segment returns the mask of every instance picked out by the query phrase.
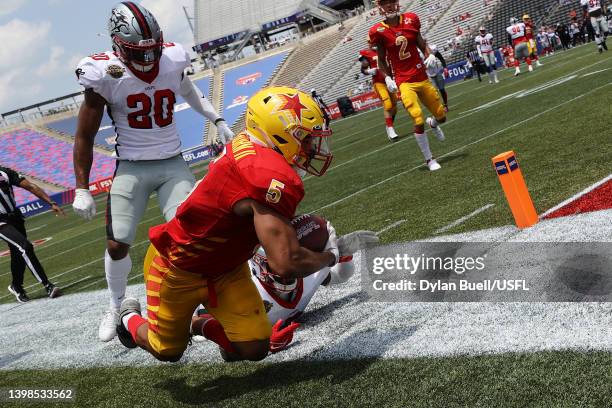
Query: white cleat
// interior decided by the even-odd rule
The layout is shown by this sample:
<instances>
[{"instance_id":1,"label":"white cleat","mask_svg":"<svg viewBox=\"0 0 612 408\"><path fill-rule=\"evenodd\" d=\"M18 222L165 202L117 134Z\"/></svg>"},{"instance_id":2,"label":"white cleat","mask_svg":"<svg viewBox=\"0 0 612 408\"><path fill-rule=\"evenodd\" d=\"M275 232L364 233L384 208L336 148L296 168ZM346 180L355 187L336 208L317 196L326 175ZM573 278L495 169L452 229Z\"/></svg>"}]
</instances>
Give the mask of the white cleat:
<instances>
[{"instance_id":1,"label":"white cleat","mask_svg":"<svg viewBox=\"0 0 612 408\"><path fill-rule=\"evenodd\" d=\"M500 82L498 78L496 76L495 80L495 84L499 84Z\"/></svg>"},{"instance_id":2,"label":"white cleat","mask_svg":"<svg viewBox=\"0 0 612 408\"><path fill-rule=\"evenodd\" d=\"M491 80L489 80L489 84L493 84L493 81Z\"/></svg>"},{"instance_id":3,"label":"white cleat","mask_svg":"<svg viewBox=\"0 0 612 408\"><path fill-rule=\"evenodd\" d=\"M112 309L106 311L100 324L99 329L99 339L103 342L108 342L112 340L116 335L116 328L119 323L119 309Z\"/></svg>"},{"instance_id":4,"label":"white cleat","mask_svg":"<svg viewBox=\"0 0 612 408\"><path fill-rule=\"evenodd\" d=\"M388 139L392 142L393 142L397 140L399 136L393 127L388 127L386 128Z\"/></svg>"},{"instance_id":5,"label":"white cleat","mask_svg":"<svg viewBox=\"0 0 612 408\"><path fill-rule=\"evenodd\" d=\"M433 131L438 141L443 142L445 141L445 135L441 127L439 125L436 127L432 127L432 131Z\"/></svg>"},{"instance_id":6,"label":"white cleat","mask_svg":"<svg viewBox=\"0 0 612 408\"><path fill-rule=\"evenodd\" d=\"M531 65L528 66L528 71L531 72L535 71L534 70L533 66Z\"/></svg>"},{"instance_id":7,"label":"white cleat","mask_svg":"<svg viewBox=\"0 0 612 408\"><path fill-rule=\"evenodd\" d=\"M517 67L515 71L514 76L517 76L521 74L520 68Z\"/></svg>"},{"instance_id":8,"label":"white cleat","mask_svg":"<svg viewBox=\"0 0 612 408\"><path fill-rule=\"evenodd\" d=\"M441 169L441 167L439 163L434 159L430 159L432 160L427 161L427 165L430 171L436 171Z\"/></svg>"},{"instance_id":9,"label":"white cleat","mask_svg":"<svg viewBox=\"0 0 612 408\"><path fill-rule=\"evenodd\" d=\"M539 67L543 66L543 65L539 60L537 61L536 62L536 66Z\"/></svg>"}]
</instances>

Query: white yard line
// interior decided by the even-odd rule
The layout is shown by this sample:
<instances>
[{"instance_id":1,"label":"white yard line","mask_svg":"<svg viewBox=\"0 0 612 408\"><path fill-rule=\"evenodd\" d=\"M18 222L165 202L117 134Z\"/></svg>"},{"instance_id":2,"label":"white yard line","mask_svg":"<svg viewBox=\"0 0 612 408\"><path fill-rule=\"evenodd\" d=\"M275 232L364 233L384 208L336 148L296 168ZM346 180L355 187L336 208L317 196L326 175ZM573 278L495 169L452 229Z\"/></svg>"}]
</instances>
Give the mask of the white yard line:
<instances>
[{"instance_id":1,"label":"white yard line","mask_svg":"<svg viewBox=\"0 0 612 408\"><path fill-rule=\"evenodd\" d=\"M47 224L44 224L44 225L33 228L28 230L27 232L30 233L44 228L47 227Z\"/></svg>"},{"instance_id":2,"label":"white yard line","mask_svg":"<svg viewBox=\"0 0 612 408\"><path fill-rule=\"evenodd\" d=\"M76 281L64 284L65 283L59 283L56 285L62 289L62 290L76 285L93 277L90 275Z\"/></svg>"},{"instance_id":3,"label":"white yard line","mask_svg":"<svg viewBox=\"0 0 612 408\"><path fill-rule=\"evenodd\" d=\"M467 215L462 217L451 223L435 231L434 234L440 234L452 229L457 226L462 224L468 220L493 207L494 207L494 204L488 204L480 208Z\"/></svg>"},{"instance_id":4,"label":"white yard line","mask_svg":"<svg viewBox=\"0 0 612 408\"><path fill-rule=\"evenodd\" d=\"M408 221L404 219L393 223L376 232L377 235L380 235L386 232L403 224L407 222Z\"/></svg>"},{"instance_id":5,"label":"white yard line","mask_svg":"<svg viewBox=\"0 0 612 408\"><path fill-rule=\"evenodd\" d=\"M550 214L567 205L596 189L611 180L612 180L612 174L608 175L608 176L571 197L548 210L541 214L539 218L543 218Z\"/></svg>"},{"instance_id":6,"label":"white yard line","mask_svg":"<svg viewBox=\"0 0 612 408\"><path fill-rule=\"evenodd\" d=\"M600 73L612 69L612 68L608 68L600 70L599 70L584 74L585 75L582 75L583 78L586 77Z\"/></svg>"},{"instance_id":7,"label":"white yard line","mask_svg":"<svg viewBox=\"0 0 612 408\"><path fill-rule=\"evenodd\" d=\"M554 106L532 116L491 134L478 139L446 153L438 158L443 158L478 143L491 138L530 121L584 97L590 94L612 85L612 81L606 84L596 88L594 88L578 96ZM305 211L307 213L317 213L324 209L332 207L373 188L379 186L397 178L412 172L426 165L423 163L401 172L375 183L354 192L317 209Z\"/></svg>"}]
</instances>

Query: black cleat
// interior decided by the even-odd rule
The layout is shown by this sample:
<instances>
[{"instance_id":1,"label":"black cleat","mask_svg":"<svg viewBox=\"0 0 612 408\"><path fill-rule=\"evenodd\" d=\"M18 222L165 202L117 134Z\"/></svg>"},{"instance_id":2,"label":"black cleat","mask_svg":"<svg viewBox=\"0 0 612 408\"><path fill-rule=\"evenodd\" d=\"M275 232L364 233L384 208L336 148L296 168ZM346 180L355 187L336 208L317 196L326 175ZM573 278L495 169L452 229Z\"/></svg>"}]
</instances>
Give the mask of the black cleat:
<instances>
[{"instance_id":1,"label":"black cleat","mask_svg":"<svg viewBox=\"0 0 612 408\"><path fill-rule=\"evenodd\" d=\"M132 349L138 347L132 336L130 332L124 326L122 321L123 317L131 313L137 313L139 316L141 313L141 309L140 304L138 300L133 298L126 298L122 301L119 313L120 315L119 319L119 323L116 330L117 331L117 335L121 343L127 348Z\"/></svg>"},{"instance_id":2,"label":"black cleat","mask_svg":"<svg viewBox=\"0 0 612 408\"><path fill-rule=\"evenodd\" d=\"M15 296L17 301L20 303L25 303L29 301L31 301L30 300L25 291L21 288L15 288L12 284L8 286L8 288L9 292Z\"/></svg>"},{"instance_id":3,"label":"black cleat","mask_svg":"<svg viewBox=\"0 0 612 408\"><path fill-rule=\"evenodd\" d=\"M602 44L602 46L607 52L608 50L608 48L606 43L605 40Z\"/></svg>"},{"instance_id":4,"label":"black cleat","mask_svg":"<svg viewBox=\"0 0 612 408\"><path fill-rule=\"evenodd\" d=\"M49 298L56 298L62 295L61 290L57 287L51 283L48 283L45 287L47 293Z\"/></svg>"}]
</instances>

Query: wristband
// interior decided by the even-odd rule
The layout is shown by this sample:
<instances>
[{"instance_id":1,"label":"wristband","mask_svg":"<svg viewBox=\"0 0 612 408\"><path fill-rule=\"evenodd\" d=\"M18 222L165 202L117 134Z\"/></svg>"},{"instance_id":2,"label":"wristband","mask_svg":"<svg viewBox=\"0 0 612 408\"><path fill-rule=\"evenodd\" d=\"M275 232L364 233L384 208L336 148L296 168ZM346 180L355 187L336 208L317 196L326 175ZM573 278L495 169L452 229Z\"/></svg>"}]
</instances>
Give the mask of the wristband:
<instances>
[{"instance_id":1,"label":"wristband","mask_svg":"<svg viewBox=\"0 0 612 408\"><path fill-rule=\"evenodd\" d=\"M219 118L214 121L215 126L217 126L219 122L224 121L226 120L223 118Z\"/></svg>"}]
</instances>

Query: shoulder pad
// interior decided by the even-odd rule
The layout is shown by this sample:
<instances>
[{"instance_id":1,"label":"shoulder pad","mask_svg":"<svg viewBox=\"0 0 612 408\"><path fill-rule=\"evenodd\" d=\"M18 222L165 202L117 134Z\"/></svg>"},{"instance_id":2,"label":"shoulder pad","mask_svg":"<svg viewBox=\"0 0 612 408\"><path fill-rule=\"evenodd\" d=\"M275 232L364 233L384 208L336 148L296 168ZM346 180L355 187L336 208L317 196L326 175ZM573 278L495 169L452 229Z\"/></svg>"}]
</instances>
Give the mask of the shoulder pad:
<instances>
[{"instance_id":1,"label":"shoulder pad","mask_svg":"<svg viewBox=\"0 0 612 408\"><path fill-rule=\"evenodd\" d=\"M177 70L182 71L191 65L191 59L188 53L181 44L177 43L164 43L163 56L167 58L170 62L176 66Z\"/></svg>"}]
</instances>

